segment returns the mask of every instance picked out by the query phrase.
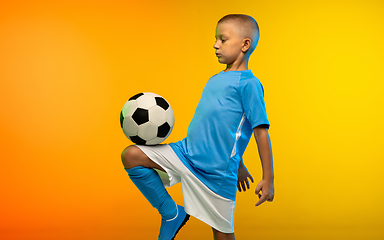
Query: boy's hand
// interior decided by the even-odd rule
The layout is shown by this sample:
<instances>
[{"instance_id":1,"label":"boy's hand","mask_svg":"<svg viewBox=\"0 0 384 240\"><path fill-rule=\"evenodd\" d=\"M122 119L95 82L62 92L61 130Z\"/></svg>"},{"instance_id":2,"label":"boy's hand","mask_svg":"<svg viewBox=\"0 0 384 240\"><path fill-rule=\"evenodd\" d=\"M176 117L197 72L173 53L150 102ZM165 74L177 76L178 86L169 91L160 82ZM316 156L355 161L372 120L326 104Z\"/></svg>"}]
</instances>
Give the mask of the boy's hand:
<instances>
[{"instance_id":1,"label":"boy's hand","mask_svg":"<svg viewBox=\"0 0 384 240\"><path fill-rule=\"evenodd\" d=\"M259 199L255 206L259 206L261 204L266 201L272 202L274 198L274 185L273 180L269 181L270 180L264 180L264 179L260 181L256 188L256 189L255 193L258 195ZM262 192L260 195L260 191Z\"/></svg>"},{"instance_id":2,"label":"boy's hand","mask_svg":"<svg viewBox=\"0 0 384 240\"><path fill-rule=\"evenodd\" d=\"M248 177L252 182L253 183L254 181L251 175L248 171L246 167L244 165L242 159L239 165L238 174L237 187L239 192L243 191L241 190L245 191L250 188L250 184L248 180ZM247 185L247 188L244 186Z\"/></svg>"}]
</instances>

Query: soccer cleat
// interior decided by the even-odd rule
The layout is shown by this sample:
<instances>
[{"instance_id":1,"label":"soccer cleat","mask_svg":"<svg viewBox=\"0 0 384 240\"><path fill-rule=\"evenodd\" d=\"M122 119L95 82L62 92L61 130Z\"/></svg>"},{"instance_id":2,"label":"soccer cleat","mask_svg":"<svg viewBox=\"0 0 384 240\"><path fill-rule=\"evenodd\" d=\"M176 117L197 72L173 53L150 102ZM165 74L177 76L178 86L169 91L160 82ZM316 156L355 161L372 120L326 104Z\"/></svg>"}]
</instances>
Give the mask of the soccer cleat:
<instances>
[{"instance_id":1,"label":"soccer cleat","mask_svg":"<svg viewBox=\"0 0 384 240\"><path fill-rule=\"evenodd\" d=\"M189 215L185 212L184 207L177 205L177 213L175 217L171 219L167 220L162 219L161 224L160 232L158 238L158 240L174 240L174 239L176 235L189 219L190 215Z\"/></svg>"}]
</instances>

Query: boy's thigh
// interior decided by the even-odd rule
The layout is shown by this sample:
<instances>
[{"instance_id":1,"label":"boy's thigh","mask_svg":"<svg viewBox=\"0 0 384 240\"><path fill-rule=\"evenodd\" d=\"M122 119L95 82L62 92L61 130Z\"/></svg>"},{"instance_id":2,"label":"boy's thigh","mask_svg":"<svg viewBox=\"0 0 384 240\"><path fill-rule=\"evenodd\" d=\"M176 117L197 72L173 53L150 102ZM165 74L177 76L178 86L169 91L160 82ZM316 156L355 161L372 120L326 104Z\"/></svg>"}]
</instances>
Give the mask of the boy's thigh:
<instances>
[{"instance_id":1,"label":"boy's thigh","mask_svg":"<svg viewBox=\"0 0 384 240\"><path fill-rule=\"evenodd\" d=\"M124 167L128 169L139 166L141 166L149 168L154 168L163 171L165 170L155 162L150 159L140 148L135 145L131 145L126 148L122 151L121 157Z\"/></svg>"},{"instance_id":2,"label":"boy's thigh","mask_svg":"<svg viewBox=\"0 0 384 240\"><path fill-rule=\"evenodd\" d=\"M187 213L199 219L209 225L213 228L223 233L234 233L234 215L235 201L221 196L211 190L199 179L192 173L186 170L183 174L181 179L184 202L184 207Z\"/></svg>"}]
</instances>

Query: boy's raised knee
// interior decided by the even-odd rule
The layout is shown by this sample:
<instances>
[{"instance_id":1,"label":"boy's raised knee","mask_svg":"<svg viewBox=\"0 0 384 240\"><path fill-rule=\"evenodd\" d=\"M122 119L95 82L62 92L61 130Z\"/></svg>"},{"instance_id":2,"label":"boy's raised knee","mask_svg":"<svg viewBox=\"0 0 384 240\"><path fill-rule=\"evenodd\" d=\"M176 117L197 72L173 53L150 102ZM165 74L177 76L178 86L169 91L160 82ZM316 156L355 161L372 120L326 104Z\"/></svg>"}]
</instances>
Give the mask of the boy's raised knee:
<instances>
[{"instance_id":1,"label":"boy's raised knee","mask_svg":"<svg viewBox=\"0 0 384 240\"><path fill-rule=\"evenodd\" d=\"M131 145L126 148L123 151L121 155L121 159L125 169L130 169L138 166L142 166L148 168L155 168L165 172L165 170L160 166L156 163L151 160L140 148L134 145Z\"/></svg>"},{"instance_id":2,"label":"boy's raised knee","mask_svg":"<svg viewBox=\"0 0 384 240\"><path fill-rule=\"evenodd\" d=\"M126 148L123 151L121 155L121 159L123 164L126 169L129 169L134 167L139 166L139 160L143 153L139 148L134 146L135 145L131 145Z\"/></svg>"}]
</instances>

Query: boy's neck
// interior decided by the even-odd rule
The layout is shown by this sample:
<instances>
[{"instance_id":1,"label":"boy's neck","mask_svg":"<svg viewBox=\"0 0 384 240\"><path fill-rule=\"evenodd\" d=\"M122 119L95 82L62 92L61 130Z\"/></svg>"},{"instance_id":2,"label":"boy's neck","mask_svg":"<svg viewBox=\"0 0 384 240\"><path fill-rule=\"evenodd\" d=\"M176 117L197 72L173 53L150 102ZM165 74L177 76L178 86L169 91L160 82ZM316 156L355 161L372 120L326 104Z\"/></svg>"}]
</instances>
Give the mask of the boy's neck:
<instances>
[{"instance_id":1,"label":"boy's neck","mask_svg":"<svg viewBox=\"0 0 384 240\"><path fill-rule=\"evenodd\" d=\"M232 64L227 64L227 66L225 70L224 71L224 72L233 71L239 71L248 70L248 59L244 59L240 64L236 64L236 62L235 62Z\"/></svg>"}]
</instances>

